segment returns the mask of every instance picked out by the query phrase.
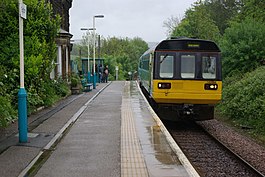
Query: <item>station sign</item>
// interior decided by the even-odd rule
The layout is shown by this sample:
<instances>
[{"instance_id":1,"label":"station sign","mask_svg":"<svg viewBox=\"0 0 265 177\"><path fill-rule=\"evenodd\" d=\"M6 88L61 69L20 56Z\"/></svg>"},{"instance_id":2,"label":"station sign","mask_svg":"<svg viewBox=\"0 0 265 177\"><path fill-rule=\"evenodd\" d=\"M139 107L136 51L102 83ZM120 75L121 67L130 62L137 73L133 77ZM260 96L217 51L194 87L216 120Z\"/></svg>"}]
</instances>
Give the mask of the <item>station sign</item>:
<instances>
[{"instance_id":1,"label":"station sign","mask_svg":"<svg viewBox=\"0 0 265 177\"><path fill-rule=\"evenodd\" d=\"M20 3L20 17L24 19L26 19L26 18L27 14L26 16L27 12L27 7L24 3Z\"/></svg>"}]
</instances>

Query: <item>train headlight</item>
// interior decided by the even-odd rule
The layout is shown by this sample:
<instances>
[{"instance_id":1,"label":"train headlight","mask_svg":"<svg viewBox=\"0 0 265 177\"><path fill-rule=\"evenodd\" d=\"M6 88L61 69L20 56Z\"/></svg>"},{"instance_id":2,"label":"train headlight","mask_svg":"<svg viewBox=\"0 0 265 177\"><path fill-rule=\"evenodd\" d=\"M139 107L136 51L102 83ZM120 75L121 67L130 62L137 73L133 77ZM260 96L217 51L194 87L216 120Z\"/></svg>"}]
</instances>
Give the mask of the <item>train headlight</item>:
<instances>
[{"instance_id":1,"label":"train headlight","mask_svg":"<svg viewBox=\"0 0 265 177\"><path fill-rule=\"evenodd\" d=\"M218 88L218 84L205 84L204 87L205 90L217 90Z\"/></svg>"},{"instance_id":2,"label":"train headlight","mask_svg":"<svg viewBox=\"0 0 265 177\"><path fill-rule=\"evenodd\" d=\"M158 89L170 89L171 87L171 83L158 83Z\"/></svg>"}]
</instances>

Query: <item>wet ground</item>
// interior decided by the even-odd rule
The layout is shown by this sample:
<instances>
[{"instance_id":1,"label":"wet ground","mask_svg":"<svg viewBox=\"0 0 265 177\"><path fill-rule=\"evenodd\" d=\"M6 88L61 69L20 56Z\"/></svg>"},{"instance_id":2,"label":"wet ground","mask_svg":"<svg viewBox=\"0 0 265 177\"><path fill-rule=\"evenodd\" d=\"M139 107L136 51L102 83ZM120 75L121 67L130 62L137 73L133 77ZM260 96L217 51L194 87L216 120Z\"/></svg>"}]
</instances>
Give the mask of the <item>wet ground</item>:
<instances>
[{"instance_id":1,"label":"wet ground","mask_svg":"<svg viewBox=\"0 0 265 177\"><path fill-rule=\"evenodd\" d=\"M6 176L18 176L18 174L25 174L34 164L40 158L39 155L48 151L49 155L45 160L41 162L40 169L36 169L36 176L90 176L97 177L107 176L138 177L143 176L154 177L189 176L189 170L183 163L183 158L175 154L176 150L172 151L172 142L168 144L168 136L154 118L154 114L150 112L150 108L138 88L135 81L130 82L119 81L110 83L106 88L99 90L94 90L88 93L82 95L64 107L43 120L30 131L32 136L38 134L37 137L30 138L30 142L23 146L16 143L3 152L0 157L0 174ZM58 142L51 142L56 136L60 137ZM18 137L12 137L14 140Z\"/></svg>"},{"instance_id":2,"label":"wet ground","mask_svg":"<svg viewBox=\"0 0 265 177\"><path fill-rule=\"evenodd\" d=\"M185 169L178 159L177 155L173 151L169 145L164 134L162 132L147 108L148 106L139 91L135 82L130 82L130 100L137 131L137 133L145 160L148 171L150 176L156 177L177 176L189 176Z\"/></svg>"}]
</instances>

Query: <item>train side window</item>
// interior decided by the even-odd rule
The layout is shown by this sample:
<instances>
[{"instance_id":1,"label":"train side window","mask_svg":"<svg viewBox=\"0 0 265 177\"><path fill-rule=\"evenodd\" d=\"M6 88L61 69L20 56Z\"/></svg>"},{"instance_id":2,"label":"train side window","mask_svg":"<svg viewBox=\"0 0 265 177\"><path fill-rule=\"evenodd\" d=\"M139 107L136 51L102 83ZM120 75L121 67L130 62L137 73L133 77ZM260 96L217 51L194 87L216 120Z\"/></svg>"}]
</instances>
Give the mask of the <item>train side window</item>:
<instances>
[{"instance_id":1,"label":"train side window","mask_svg":"<svg viewBox=\"0 0 265 177\"><path fill-rule=\"evenodd\" d=\"M184 78L195 78L195 55L181 55L181 77Z\"/></svg>"},{"instance_id":2,"label":"train side window","mask_svg":"<svg viewBox=\"0 0 265 177\"><path fill-rule=\"evenodd\" d=\"M161 55L160 58L160 70L159 74L161 78L172 78L173 76L174 59L174 56L171 56L167 54L165 55Z\"/></svg>"},{"instance_id":3,"label":"train side window","mask_svg":"<svg viewBox=\"0 0 265 177\"><path fill-rule=\"evenodd\" d=\"M139 61L139 68L143 69L142 68L142 57Z\"/></svg>"},{"instance_id":4,"label":"train side window","mask_svg":"<svg viewBox=\"0 0 265 177\"><path fill-rule=\"evenodd\" d=\"M205 79L215 79L216 77L216 57L212 56L203 56L202 59L202 77Z\"/></svg>"}]
</instances>

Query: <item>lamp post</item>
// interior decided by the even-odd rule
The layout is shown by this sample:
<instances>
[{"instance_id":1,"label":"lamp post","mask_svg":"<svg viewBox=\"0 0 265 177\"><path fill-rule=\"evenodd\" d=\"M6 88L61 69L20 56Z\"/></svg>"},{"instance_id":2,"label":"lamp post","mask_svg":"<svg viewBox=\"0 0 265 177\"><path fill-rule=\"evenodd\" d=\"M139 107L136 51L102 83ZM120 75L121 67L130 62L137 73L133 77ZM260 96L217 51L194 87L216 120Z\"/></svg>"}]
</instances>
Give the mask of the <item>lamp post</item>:
<instances>
[{"instance_id":1,"label":"lamp post","mask_svg":"<svg viewBox=\"0 0 265 177\"><path fill-rule=\"evenodd\" d=\"M95 36L95 18L104 18L104 15L97 15L93 16L93 89L96 89L96 79L95 64L95 39L96 41Z\"/></svg>"},{"instance_id":2,"label":"lamp post","mask_svg":"<svg viewBox=\"0 0 265 177\"><path fill-rule=\"evenodd\" d=\"M88 40L87 38L88 42L87 40L88 54L88 63L87 67L88 65L87 76L87 82L90 83L90 65L89 61L90 55L89 42L90 42L89 35L89 30L93 30L93 28L81 28L81 30L86 30L87 32Z\"/></svg>"},{"instance_id":3,"label":"lamp post","mask_svg":"<svg viewBox=\"0 0 265 177\"><path fill-rule=\"evenodd\" d=\"M28 139L28 138L27 132L28 134L27 126L28 128L27 121L27 95L26 91L24 87L24 49L23 30L23 19L26 19L26 5L22 3L24 2L21 0L19 0L19 36L20 56L20 88L18 94L18 120L19 138L19 142L22 143L27 143Z\"/></svg>"}]
</instances>

